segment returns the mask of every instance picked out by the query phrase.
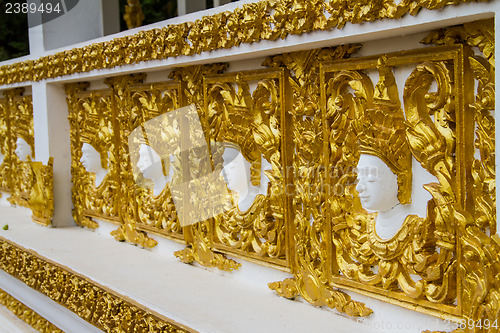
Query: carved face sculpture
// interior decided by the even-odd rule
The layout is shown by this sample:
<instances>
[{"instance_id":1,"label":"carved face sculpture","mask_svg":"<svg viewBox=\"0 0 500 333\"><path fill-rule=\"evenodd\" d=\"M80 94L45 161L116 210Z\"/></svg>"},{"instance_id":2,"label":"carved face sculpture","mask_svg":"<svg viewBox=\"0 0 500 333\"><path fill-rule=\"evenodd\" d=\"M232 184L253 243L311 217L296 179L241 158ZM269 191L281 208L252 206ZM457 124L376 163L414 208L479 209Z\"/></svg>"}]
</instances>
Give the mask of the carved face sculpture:
<instances>
[{"instance_id":1,"label":"carved face sculpture","mask_svg":"<svg viewBox=\"0 0 500 333\"><path fill-rule=\"evenodd\" d=\"M26 162L28 156L32 157L32 153L31 146L22 138L18 137L16 142L16 146L15 153L21 161Z\"/></svg>"},{"instance_id":2,"label":"carved face sculpture","mask_svg":"<svg viewBox=\"0 0 500 333\"><path fill-rule=\"evenodd\" d=\"M225 147L223 155L223 161L224 159L222 174L227 185L228 189L238 192L240 194L240 198L246 195L250 186L249 171L250 165L243 156L237 149L229 147Z\"/></svg>"},{"instance_id":3,"label":"carved face sculpture","mask_svg":"<svg viewBox=\"0 0 500 333\"><path fill-rule=\"evenodd\" d=\"M152 180L158 179L163 177L162 165L160 156L150 147L142 143L139 150L139 161L137 162L137 166L142 174L143 174L144 178Z\"/></svg>"},{"instance_id":4,"label":"carved face sculpture","mask_svg":"<svg viewBox=\"0 0 500 333\"><path fill-rule=\"evenodd\" d=\"M361 154L357 167L358 171L358 183L356 187L362 205L364 209L371 211L385 212L390 210L399 204L398 193L397 175L393 173L391 169L378 157L366 154Z\"/></svg>"},{"instance_id":5,"label":"carved face sculpture","mask_svg":"<svg viewBox=\"0 0 500 333\"><path fill-rule=\"evenodd\" d=\"M97 152L94 148L94 147L87 143L83 143L82 148L82 156L80 160L86 171L92 173L97 173L101 171L102 170L100 156L99 152Z\"/></svg>"}]
</instances>

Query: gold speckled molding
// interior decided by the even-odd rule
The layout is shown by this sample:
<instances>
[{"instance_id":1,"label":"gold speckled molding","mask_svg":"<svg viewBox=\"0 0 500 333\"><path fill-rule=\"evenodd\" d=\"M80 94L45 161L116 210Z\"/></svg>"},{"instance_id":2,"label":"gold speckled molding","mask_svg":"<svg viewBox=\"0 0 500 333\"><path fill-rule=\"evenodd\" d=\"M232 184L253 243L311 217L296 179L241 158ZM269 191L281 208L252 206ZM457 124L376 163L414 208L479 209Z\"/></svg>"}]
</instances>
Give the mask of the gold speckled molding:
<instances>
[{"instance_id":1,"label":"gold speckled molding","mask_svg":"<svg viewBox=\"0 0 500 333\"><path fill-rule=\"evenodd\" d=\"M437 10L447 6L470 2L477 2L482 0L412 0L396 1L392 0L372 1L318 0L266 0L242 5L231 12L227 11L203 17L193 22L185 22L145 31L140 31L135 34L57 53L34 60L29 60L0 67L0 85L29 81L35 81L89 71L137 63L144 61L169 58L181 55L188 56L219 49L226 49L263 40L285 39L289 35L298 35L315 31L341 29L348 23L356 24L387 19L398 19L408 14L415 16L422 9Z\"/></svg>"},{"instance_id":2,"label":"gold speckled molding","mask_svg":"<svg viewBox=\"0 0 500 333\"><path fill-rule=\"evenodd\" d=\"M108 289L69 269L53 262L4 238L0 237L0 268L9 274L23 282L31 288L39 292L72 311L89 323L106 332L118 331L131 332L174 332L178 333L195 331L157 313L128 298Z\"/></svg>"},{"instance_id":3,"label":"gold speckled molding","mask_svg":"<svg viewBox=\"0 0 500 333\"><path fill-rule=\"evenodd\" d=\"M63 331L59 329L51 323L34 311L22 303L6 292L0 288L0 304L4 305L8 309L16 316L28 324L32 327L40 332L62 333Z\"/></svg>"}]
</instances>

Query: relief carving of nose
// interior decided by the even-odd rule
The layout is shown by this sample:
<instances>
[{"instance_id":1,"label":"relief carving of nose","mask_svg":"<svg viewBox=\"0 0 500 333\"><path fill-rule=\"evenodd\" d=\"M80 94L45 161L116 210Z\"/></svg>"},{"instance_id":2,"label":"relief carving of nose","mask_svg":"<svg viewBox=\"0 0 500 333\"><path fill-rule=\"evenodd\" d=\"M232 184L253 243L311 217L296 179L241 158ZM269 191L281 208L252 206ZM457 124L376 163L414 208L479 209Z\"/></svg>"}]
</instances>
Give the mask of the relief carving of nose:
<instances>
[{"instance_id":1,"label":"relief carving of nose","mask_svg":"<svg viewBox=\"0 0 500 333\"><path fill-rule=\"evenodd\" d=\"M356 190L360 193L361 193L365 190L365 186L360 182L358 182L358 184L356 186Z\"/></svg>"}]
</instances>

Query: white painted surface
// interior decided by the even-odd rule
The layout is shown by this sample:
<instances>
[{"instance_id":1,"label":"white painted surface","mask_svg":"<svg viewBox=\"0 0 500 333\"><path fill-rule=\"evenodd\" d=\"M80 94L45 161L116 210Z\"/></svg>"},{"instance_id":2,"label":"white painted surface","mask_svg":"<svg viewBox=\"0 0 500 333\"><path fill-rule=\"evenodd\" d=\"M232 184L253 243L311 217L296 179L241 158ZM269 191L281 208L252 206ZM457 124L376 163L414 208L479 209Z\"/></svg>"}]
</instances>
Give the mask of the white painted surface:
<instances>
[{"instance_id":1,"label":"white painted surface","mask_svg":"<svg viewBox=\"0 0 500 333\"><path fill-rule=\"evenodd\" d=\"M9 309L2 305L0 305L0 333L32 333L38 332L29 325L20 319L15 316Z\"/></svg>"},{"instance_id":2,"label":"white painted surface","mask_svg":"<svg viewBox=\"0 0 500 333\"><path fill-rule=\"evenodd\" d=\"M221 273L181 263L170 253L146 250L124 243L120 243L80 228L63 228L53 229L42 227L30 221L29 215L11 207L0 207L1 221L11 221L9 230L0 230L0 235L26 248L35 250L41 255L72 269L98 283L135 300L149 308L201 332L227 333L242 332L333 332L420 332L425 329L447 329L446 325L435 318L352 293L354 299L363 301L376 312L362 322L339 315L333 310L316 308L304 302L291 301L278 297L263 283L255 284L240 278L237 273ZM38 293L29 293L18 295L27 302ZM265 277L264 268L260 267L259 277ZM251 266L244 261L242 271ZM272 276L267 282L275 281L276 276ZM407 331L405 325L412 326Z\"/></svg>"},{"instance_id":3,"label":"white painted surface","mask_svg":"<svg viewBox=\"0 0 500 333\"><path fill-rule=\"evenodd\" d=\"M20 281L1 270L0 271L0 288L2 289L34 311L65 332L102 332L100 330L82 319L68 309L56 303L46 296L30 288Z\"/></svg>"},{"instance_id":4,"label":"white painted surface","mask_svg":"<svg viewBox=\"0 0 500 333\"><path fill-rule=\"evenodd\" d=\"M75 224L72 217L71 182L71 173L70 128L68 118L68 109L66 101L66 95L63 86L59 84L54 84L48 85L43 82L34 82L32 87L33 93L33 107L35 146L35 152L36 160L47 164L49 157L54 157L53 171L54 177L53 185L54 187L54 215L52 224L57 227L74 226Z\"/></svg>"}]
</instances>

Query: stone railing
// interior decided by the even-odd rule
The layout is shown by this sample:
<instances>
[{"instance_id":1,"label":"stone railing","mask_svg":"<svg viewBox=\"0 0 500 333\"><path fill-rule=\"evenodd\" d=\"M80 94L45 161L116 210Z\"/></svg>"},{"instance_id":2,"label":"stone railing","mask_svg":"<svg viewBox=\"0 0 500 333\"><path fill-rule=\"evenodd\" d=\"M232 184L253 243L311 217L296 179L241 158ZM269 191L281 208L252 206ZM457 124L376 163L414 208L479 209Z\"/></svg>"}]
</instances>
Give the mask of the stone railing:
<instances>
[{"instance_id":1,"label":"stone railing","mask_svg":"<svg viewBox=\"0 0 500 333\"><path fill-rule=\"evenodd\" d=\"M175 256L184 262L237 274L246 267L263 266L269 270L256 270L264 280L275 271L285 272L279 281L269 280L268 288L288 299L299 299L361 320L372 327L387 315L392 330L419 331L409 321L437 317L437 329L457 328L457 332L497 331L500 312L499 265L500 242L496 220L495 99L495 2L442 1L360 2L287 0L250 2L244 1L41 54L38 58L0 65L0 113L3 162L0 167L0 187L11 203L32 208L34 221L59 227L78 225L87 229L108 230L115 239L148 248L175 248ZM406 322L397 321L387 308L375 308L379 301L409 309ZM37 162L21 160L18 137L24 139ZM116 325L93 320L78 308L72 311L102 330ZM46 295L67 307L57 296Z\"/></svg>"}]
</instances>

